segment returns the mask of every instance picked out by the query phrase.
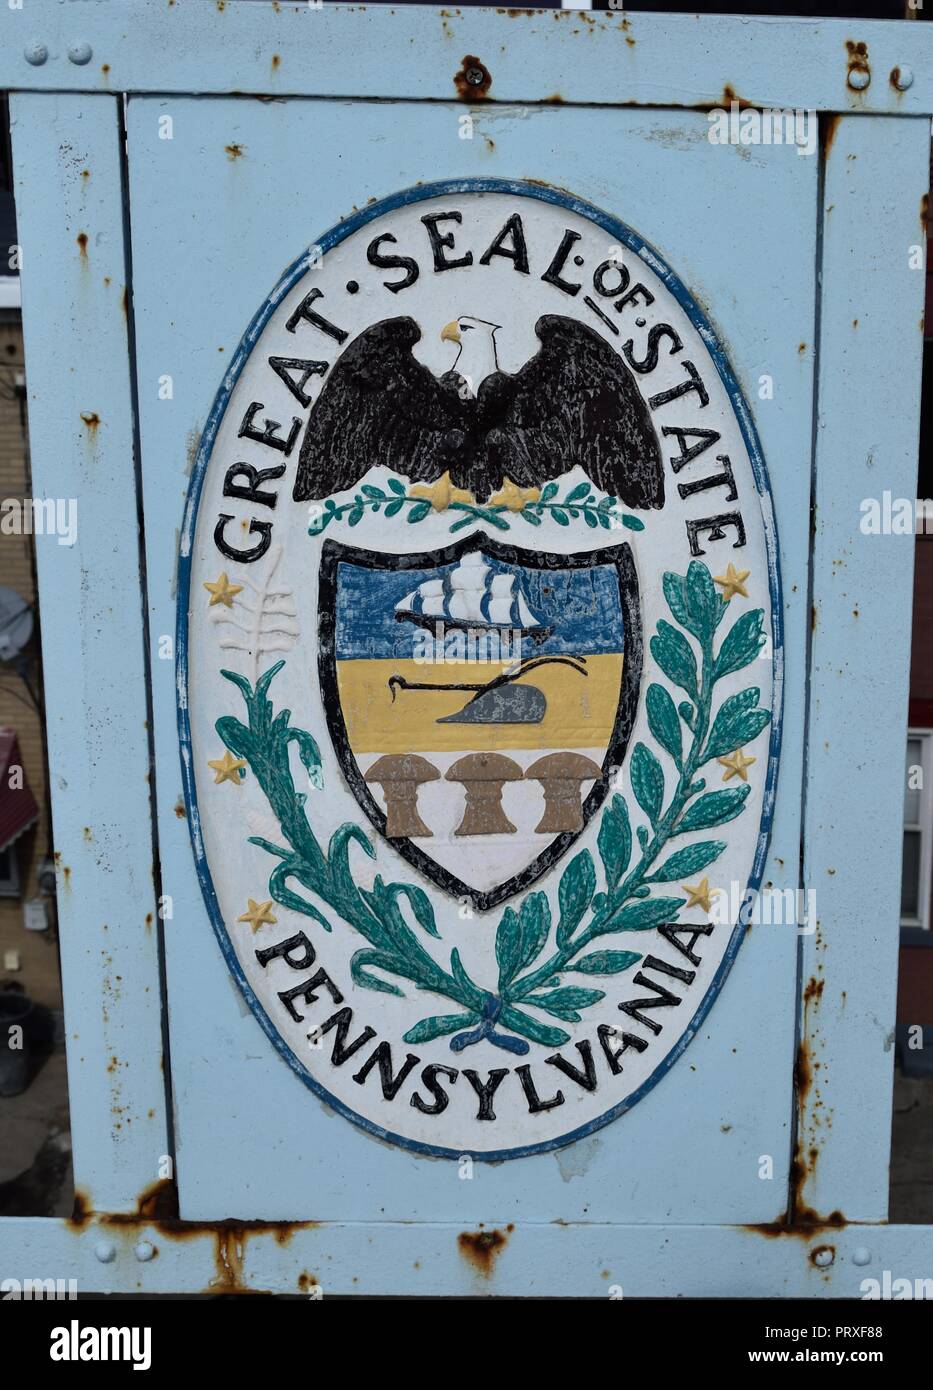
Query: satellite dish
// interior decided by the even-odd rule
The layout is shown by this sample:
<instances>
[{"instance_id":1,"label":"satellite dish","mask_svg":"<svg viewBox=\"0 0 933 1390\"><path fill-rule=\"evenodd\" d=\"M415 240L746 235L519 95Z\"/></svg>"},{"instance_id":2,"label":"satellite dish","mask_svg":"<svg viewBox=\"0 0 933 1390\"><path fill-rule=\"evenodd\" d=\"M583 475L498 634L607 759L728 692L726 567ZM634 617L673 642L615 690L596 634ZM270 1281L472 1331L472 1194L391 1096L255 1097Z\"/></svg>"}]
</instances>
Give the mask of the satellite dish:
<instances>
[{"instance_id":1,"label":"satellite dish","mask_svg":"<svg viewBox=\"0 0 933 1390\"><path fill-rule=\"evenodd\" d=\"M12 661L21 653L33 631L33 614L29 605L18 592L8 586L0 586L0 660Z\"/></svg>"}]
</instances>

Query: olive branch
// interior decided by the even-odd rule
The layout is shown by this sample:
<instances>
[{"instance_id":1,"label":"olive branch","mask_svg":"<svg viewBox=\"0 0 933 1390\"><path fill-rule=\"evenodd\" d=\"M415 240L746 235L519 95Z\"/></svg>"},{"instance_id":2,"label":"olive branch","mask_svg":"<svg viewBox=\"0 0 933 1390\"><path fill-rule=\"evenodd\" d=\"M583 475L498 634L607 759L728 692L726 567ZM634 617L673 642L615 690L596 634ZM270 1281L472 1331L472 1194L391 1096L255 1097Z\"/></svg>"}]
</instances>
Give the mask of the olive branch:
<instances>
[{"instance_id":1,"label":"olive branch","mask_svg":"<svg viewBox=\"0 0 933 1390\"><path fill-rule=\"evenodd\" d=\"M557 500L558 484L551 482L543 488L537 501L516 496L516 503L481 503L459 499L447 500L443 510L461 514L449 528L451 535L477 519L486 522L497 530L510 531L510 515L536 526L540 525L545 514L550 514L559 525L568 526L572 520L582 519L589 528L644 530L644 524L638 517L618 512L618 499L610 494L598 499L591 491L589 483L578 484L561 500ZM330 497L324 501L322 509L309 524L308 535L319 535L331 523L345 518L350 528L358 525L367 511L391 518L407 507L406 522L416 524L427 518L434 509L432 502L423 496L407 493L403 484L396 479L388 479L386 490L373 485L363 485L350 501L338 505Z\"/></svg>"},{"instance_id":2,"label":"olive branch","mask_svg":"<svg viewBox=\"0 0 933 1390\"><path fill-rule=\"evenodd\" d=\"M547 893L532 890L517 907L506 907L496 930L497 988L493 991L472 980L454 947L446 970L425 947L415 929L440 941L431 902L419 885L375 880L370 890L357 884L348 865L351 842L375 859L370 838L352 821L337 827L325 851L313 833L289 763L292 742L314 788L322 787L320 750L311 734L291 726L287 708L274 716L268 690L283 661L266 670L253 687L244 677L226 670L221 673L242 691L249 722L223 715L215 727L232 754L247 761L274 811L289 849L257 836L249 840L279 859L269 878L269 893L278 904L314 919L328 932L332 927L320 908L288 886L293 879L357 931L369 943L350 958L351 977L359 986L395 995L404 993L386 974L459 1004L459 1012L424 1017L403 1036L412 1045L450 1034L456 1052L484 1039L512 1053L526 1054L529 1041L553 1047L570 1041L567 1031L526 1011L530 1008L564 1022L580 1022L581 1012L603 999L606 991L562 982L565 971L589 977L619 975L642 958L638 951L601 948L581 954L600 939L676 923L684 897L651 896L655 885L678 881L711 865L727 847L722 840L695 841L657 862L672 839L727 823L742 813L750 786L708 792L700 768L754 740L770 720L770 711L759 707L760 689L752 686L725 699L712 717L715 684L755 660L764 641L762 609L750 610L736 620L715 651L715 635L731 604L716 592L708 567L694 560L684 577L668 571L663 578L664 595L677 627L661 619L649 646L660 671L688 697L676 706L666 686L652 682L645 695L649 731L675 768L674 788L666 805L667 778L661 760L643 743L635 744L631 765L632 794L647 822L635 830L640 853L634 863L632 826L626 798L616 792L603 813L596 841L606 887L597 891L595 862L589 850L580 851L565 867L558 886L556 927Z\"/></svg>"}]
</instances>

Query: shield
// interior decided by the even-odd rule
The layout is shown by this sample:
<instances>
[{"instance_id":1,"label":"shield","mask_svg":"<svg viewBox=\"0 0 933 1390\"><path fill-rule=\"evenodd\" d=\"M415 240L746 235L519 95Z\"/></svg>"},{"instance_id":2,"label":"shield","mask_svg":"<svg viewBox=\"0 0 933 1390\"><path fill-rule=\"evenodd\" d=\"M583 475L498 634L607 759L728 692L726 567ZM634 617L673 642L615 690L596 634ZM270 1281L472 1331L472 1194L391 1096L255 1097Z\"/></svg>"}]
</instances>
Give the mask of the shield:
<instances>
[{"instance_id":1,"label":"shield","mask_svg":"<svg viewBox=\"0 0 933 1390\"><path fill-rule=\"evenodd\" d=\"M374 827L407 860L448 892L486 910L534 882L569 849L605 798L614 771L622 764L635 712L641 669L641 641L635 569L628 544L566 555L527 550L475 534L447 548L402 557L327 541L322 548L319 590L319 680L329 732L347 782Z\"/></svg>"}]
</instances>

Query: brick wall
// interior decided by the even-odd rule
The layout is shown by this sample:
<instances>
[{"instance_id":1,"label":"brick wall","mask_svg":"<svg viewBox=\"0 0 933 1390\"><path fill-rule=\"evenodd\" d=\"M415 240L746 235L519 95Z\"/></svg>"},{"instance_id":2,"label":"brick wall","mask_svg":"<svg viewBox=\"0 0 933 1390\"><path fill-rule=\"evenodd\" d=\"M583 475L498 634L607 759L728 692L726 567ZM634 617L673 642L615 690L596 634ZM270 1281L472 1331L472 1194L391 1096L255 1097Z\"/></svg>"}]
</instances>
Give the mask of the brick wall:
<instances>
[{"instance_id":1,"label":"brick wall","mask_svg":"<svg viewBox=\"0 0 933 1390\"><path fill-rule=\"evenodd\" d=\"M34 1000L56 1009L61 1001L54 900L45 899L50 929L43 933L23 929L23 904L25 899L39 896L35 870L48 853L47 822L46 760L43 728L18 675L6 666L0 668L0 724L16 729L26 776L41 810L38 822L17 841L21 892L20 897L0 897L0 982L17 980ZM28 467L19 402L11 393L16 371L23 369L23 339L18 314L10 312L0 319L0 499L29 497ZM0 583L16 590L32 606L36 601L32 536L0 534ZM33 690L41 693L42 683L37 630L27 647L29 681ZM21 970L15 972L4 966L4 957L10 951L18 952Z\"/></svg>"}]
</instances>

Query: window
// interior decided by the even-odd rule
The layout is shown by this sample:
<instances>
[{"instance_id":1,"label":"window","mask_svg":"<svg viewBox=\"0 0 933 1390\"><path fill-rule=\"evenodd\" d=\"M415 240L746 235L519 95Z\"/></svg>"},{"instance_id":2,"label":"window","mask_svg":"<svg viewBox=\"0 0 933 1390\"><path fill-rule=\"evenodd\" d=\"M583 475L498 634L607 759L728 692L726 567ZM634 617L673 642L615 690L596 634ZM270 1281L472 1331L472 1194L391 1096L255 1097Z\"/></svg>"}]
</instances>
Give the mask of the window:
<instances>
[{"instance_id":1,"label":"window","mask_svg":"<svg viewBox=\"0 0 933 1390\"><path fill-rule=\"evenodd\" d=\"M901 902L901 926L930 930L931 869L933 865L933 730L909 730L907 741L904 814Z\"/></svg>"},{"instance_id":2,"label":"window","mask_svg":"<svg viewBox=\"0 0 933 1390\"><path fill-rule=\"evenodd\" d=\"M15 844L10 844L0 852L0 897L18 896L20 892L20 883L19 868Z\"/></svg>"}]
</instances>

